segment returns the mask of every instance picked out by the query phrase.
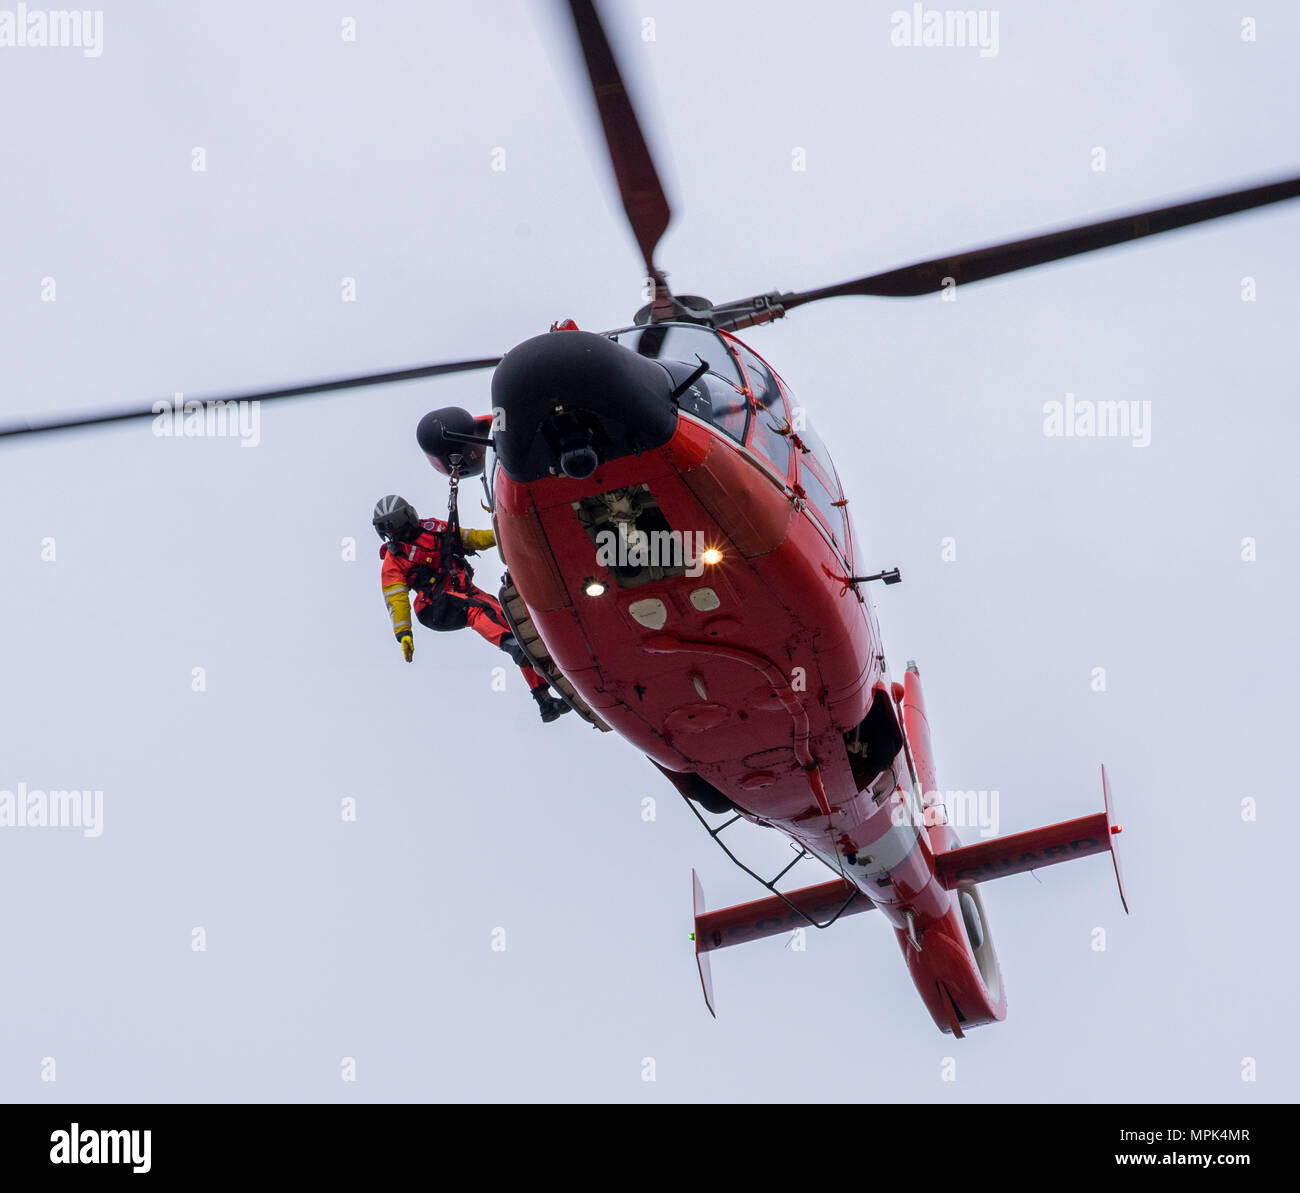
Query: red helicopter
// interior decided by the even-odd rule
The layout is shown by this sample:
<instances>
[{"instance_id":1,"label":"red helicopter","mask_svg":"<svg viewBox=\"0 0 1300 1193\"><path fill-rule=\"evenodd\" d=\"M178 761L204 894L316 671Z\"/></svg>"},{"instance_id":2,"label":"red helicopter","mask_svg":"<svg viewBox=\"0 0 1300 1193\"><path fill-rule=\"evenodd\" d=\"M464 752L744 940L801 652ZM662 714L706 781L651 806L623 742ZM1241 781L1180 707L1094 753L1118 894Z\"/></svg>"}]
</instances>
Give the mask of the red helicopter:
<instances>
[{"instance_id":1,"label":"red helicopter","mask_svg":"<svg viewBox=\"0 0 1300 1193\"><path fill-rule=\"evenodd\" d=\"M654 255L672 213L593 0L568 0L624 209L644 260L650 300L627 327L596 334L564 321L497 358L448 362L210 399L206 402L267 401L492 368L492 412L439 409L422 418L416 436L430 462L453 482L481 475L507 574L501 600L521 644L576 712L600 730L615 730L651 760L733 860L767 887L766 898L709 912L695 878L695 952L708 1008L715 1012L708 956L713 950L876 909L894 929L917 991L939 1029L956 1034L1006 1017L1005 990L978 887L983 881L1108 852L1124 899L1109 781L1102 767L1103 810L1066 822L963 846L942 805L918 668L909 661L899 681L888 666L867 584L899 582L898 569L867 573L834 463L794 393L770 365L731 333L775 320L808 303L837 296L921 296L1300 196L1299 177L934 259L822 289L771 293L720 304L671 291ZM736 857L721 834L739 820L778 830L794 842L796 858L773 878L762 879ZM152 416L152 407L0 428L7 437ZM796 862L814 857L831 869L831 879L792 891L777 888Z\"/></svg>"}]
</instances>

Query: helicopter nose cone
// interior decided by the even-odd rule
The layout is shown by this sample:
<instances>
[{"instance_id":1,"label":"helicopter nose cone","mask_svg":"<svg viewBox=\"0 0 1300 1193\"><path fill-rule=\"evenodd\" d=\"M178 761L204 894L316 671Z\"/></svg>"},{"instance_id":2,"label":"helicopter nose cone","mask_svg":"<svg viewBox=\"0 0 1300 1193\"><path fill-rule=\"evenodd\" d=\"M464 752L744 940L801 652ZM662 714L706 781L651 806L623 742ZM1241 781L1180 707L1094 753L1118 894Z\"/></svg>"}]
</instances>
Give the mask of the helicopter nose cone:
<instances>
[{"instance_id":1,"label":"helicopter nose cone","mask_svg":"<svg viewBox=\"0 0 1300 1193\"><path fill-rule=\"evenodd\" d=\"M563 331L539 335L511 349L496 368L492 382L496 448L500 463L512 480L525 483L556 474L584 480L605 462L666 444L676 428L677 411L671 395L675 382L664 367L600 335L578 331Z\"/></svg>"}]
</instances>

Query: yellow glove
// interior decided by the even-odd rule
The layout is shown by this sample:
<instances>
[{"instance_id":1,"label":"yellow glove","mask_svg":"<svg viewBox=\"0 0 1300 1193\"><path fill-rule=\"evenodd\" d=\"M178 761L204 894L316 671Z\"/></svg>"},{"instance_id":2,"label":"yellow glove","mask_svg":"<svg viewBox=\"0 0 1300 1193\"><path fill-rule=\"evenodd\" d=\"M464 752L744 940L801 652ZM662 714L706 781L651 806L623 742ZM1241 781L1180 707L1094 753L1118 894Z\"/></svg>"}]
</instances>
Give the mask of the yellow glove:
<instances>
[{"instance_id":1,"label":"yellow glove","mask_svg":"<svg viewBox=\"0 0 1300 1193\"><path fill-rule=\"evenodd\" d=\"M414 647L413 642L413 637L409 634L403 634L399 639L405 661L409 663L413 660Z\"/></svg>"},{"instance_id":2,"label":"yellow glove","mask_svg":"<svg viewBox=\"0 0 1300 1193\"><path fill-rule=\"evenodd\" d=\"M467 553L475 553L489 549L496 545L494 531L490 530L462 530L461 535L462 546Z\"/></svg>"}]
</instances>

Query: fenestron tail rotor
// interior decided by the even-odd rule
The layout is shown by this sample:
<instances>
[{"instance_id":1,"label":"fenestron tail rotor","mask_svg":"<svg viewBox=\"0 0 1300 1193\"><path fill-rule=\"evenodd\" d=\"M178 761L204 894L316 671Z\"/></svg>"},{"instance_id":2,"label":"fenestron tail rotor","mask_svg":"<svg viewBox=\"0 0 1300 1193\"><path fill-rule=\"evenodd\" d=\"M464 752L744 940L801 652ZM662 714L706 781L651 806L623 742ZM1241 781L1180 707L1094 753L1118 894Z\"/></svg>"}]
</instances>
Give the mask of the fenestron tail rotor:
<instances>
[{"instance_id":1,"label":"fenestron tail rotor","mask_svg":"<svg viewBox=\"0 0 1300 1193\"><path fill-rule=\"evenodd\" d=\"M205 406L219 403L262 402L324 394L369 386L387 384L449 374L493 368L500 360L500 356L416 366L408 368L325 380L272 389L221 395L183 396L181 401ZM132 408L115 411L63 416L55 419L35 421L29 420L0 426L0 438L47 433L155 417L158 413L158 402L147 408ZM163 403L170 408L171 398Z\"/></svg>"}]
</instances>

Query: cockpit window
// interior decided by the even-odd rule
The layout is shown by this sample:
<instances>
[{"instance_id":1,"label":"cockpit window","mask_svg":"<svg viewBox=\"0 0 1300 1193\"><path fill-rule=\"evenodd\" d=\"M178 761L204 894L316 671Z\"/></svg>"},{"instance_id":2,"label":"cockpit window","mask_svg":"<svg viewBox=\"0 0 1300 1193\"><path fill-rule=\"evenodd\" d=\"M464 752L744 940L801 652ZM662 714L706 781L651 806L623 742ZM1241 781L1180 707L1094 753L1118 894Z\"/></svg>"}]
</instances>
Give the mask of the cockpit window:
<instances>
[{"instance_id":1,"label":"cockpit window","mask_svg":"<svg viewBox=\"0 0 1300 1193\"><path fill-rule=\"evenodd\" d=\"M714 424L738 442L743 442L749 413L748 401L742 391L711 372L705 374L698 383L703 386L709 396Z\"/></svg>"},{"instance_id":2,"label":"cockpit window","mask_svg":"<svg viewBox=\"0 0 1300 1193\"><path fill-rule=\"evenodd\" d=\"M801 460L799 482L810 503L820 516L825 527L842 549L847 549L846 515L843 507L835 504L840 499L838 492L832 493L814 468L806 466L807 457Z\"/></svg>"},{"instance_id":3,"label":"cockpit window","mask_svg":"<svg viewBox=\"0 0 1300 1193\"><path fill-rule=\"evenodd\" d=\"M732 351L725 340L710 329L695 325L664 323L646 325L609 333L607 337L647 358L685 363L694 367L702 360L710 367L696 384L708 395L713 423L738 442L744 440L749 411L742 389L742 376Z\"/></svg>"},{"instance_id":4,"label":"cockpit window","mask_svg":"<svg viewBox=\"0 0 1300 1193\"><path fill-rule=\"evenodd\" d=\"M752 423L751 446L768 459L782 477L788 477L791 449L788 434L789 425L785 403L776 380L765 364L743 344L736 342L735 346L745 371L747 381L753 397L752 407L754 412Z\"/></svg>"},{"instance_id":5,"label":"cockpit window","mask_svg":"<svg viewBox=\"0 0 1300 1193\"><path fill-rule=\"evenodd\" d=\"M744 366L748 381L756 403L766 406L769 395L777 390L777 385L766 365L751 351L742 344L737 344L738 353Z\"/></svg>"},{"instance_id":6,"label":"cockpit window","mask_svg":"<svg viewBox=\"0 0 1300 1193\"><path fill-rule=\"evenodd\" d=\"M775 470L783 479L788 477L791 453L786 405L778 387L774 383L759 399L756 388L753 406L754 414L751 425L751 446L769 461Z\"/></svg>"},{"instance_id":7,"label":"cockpit window","mask_svg":"<svg viewBox=\"0 0 1300 1193\"><path fill-rule=\"evenodd\" d=\"M739 389L743 384L738 366L726 342L711 329L696 325L661 323L640 326L607 334L609 338L647 358L669 360L697 364L697 356L708 363L710 372L724 379Z\"/></svg>"},{"instance_id":8,"label":"cockpit window","mask_svg":"<svg viewBox=\"0 0 1300 1193\"><path fill-rule=\"evenodd\" d=\"M801 460L805 460L811 456L832 488L838 488L836 473L827 448L824 442L813 426L805 411L801 406L795 405L792 410L792 427L794 435L799 441Z\"/></svg>"},{"instance_id":9,"label":"cockpit window","mask_svg":"<svg viewBox=\"0 0 1300 1193\"><path fill-rule=\"evenodd\" d=\"M810 502L820 515L825 526L842 548L846 548L848 540L847 517L843 506L836 505L842 498L839 482L827 448L802 407L795 404L792 410L792 432L799 445L799 482Z\"/></svg>"}]
</instances>

